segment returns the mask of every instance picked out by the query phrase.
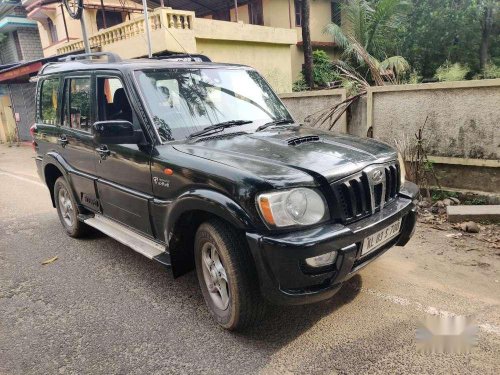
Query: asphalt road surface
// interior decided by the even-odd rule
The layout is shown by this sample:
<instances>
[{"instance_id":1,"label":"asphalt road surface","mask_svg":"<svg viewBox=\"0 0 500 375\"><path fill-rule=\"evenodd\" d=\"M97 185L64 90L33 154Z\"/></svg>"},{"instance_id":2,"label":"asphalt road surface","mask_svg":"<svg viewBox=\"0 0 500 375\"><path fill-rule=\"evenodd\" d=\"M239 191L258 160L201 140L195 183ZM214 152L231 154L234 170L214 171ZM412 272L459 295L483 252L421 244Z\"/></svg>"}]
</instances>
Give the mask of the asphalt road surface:
<instances>
[{"instance_id":1,"label":"asphalt road surface","mask_svg":"<svg viewBox=\"0 0 500 375\"><path fill-rule=\"evenodd\" d=\"M239 373L420 373L500 374L500 315L499 252L472 237L463 241L447 237L444 232L421 223L416 235L405 248L394 248L355 277L331 300L316 305L292 307L273 307L260 325L244 333L229 333L215 325L205 307L194 272L174 281L168 270L100 233L84 240L75 240L66 236L50 203L48 192L36 175L32 150L26 146L9 148L0 144L0 374L149 374L182 373L230 374ZM474 315L479 329L477 343L469 354L423 354L416 351L416 327L427 315ZM42 262L55 256L59 258L46 266Z\"/></svg>"}]
</instances>

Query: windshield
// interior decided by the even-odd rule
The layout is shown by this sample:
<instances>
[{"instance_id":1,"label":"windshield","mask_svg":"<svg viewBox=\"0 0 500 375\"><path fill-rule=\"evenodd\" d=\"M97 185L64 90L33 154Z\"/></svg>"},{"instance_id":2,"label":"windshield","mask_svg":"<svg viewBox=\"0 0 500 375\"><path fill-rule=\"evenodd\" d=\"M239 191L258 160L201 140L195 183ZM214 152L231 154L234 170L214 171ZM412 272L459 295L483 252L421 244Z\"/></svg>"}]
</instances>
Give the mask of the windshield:
<instances>
[{"instance_id":1,"label":"windshield","mask_svg":"<svg viewBox=\"0 0 500 375\"><path fill-rule=\"evenodd\" d=\"M252 123L248 126L256 127L271 121L284 119L291 120L290 114L269 86L257 72L252 70L227 68L223 69L205 68L201 69L174 69L137 71L136 74L142 93L162 141L187 138L192 133L202 130L208 126L229 121L248 121Z\"/></svg>"}]
</instances>

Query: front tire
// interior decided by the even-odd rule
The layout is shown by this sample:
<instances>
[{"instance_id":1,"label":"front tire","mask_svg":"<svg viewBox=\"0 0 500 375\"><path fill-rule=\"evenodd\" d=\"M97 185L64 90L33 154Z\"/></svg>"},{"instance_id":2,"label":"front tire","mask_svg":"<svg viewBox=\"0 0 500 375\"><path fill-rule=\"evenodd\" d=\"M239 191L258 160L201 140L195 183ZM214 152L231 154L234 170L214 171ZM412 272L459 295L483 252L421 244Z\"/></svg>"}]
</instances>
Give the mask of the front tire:
<instances>
[{"instance_id":1,"label":"front tire","mask_svg":"<svg viewBox=\"0 0 500 375\"><path fill-rule=\"evenodd\" d=\"M59 177L54 184L54 195L56 207L60 221L69 236L75 238L84 237L88 231L88 226L78 219L79 210L69 185L63 177Z\"/></svg>"},{"instance_id":2,"label":"front tire","mask_svg":"<svg viewBox=\"0 0 500 375\"><path fill-rule=\"evenodd\" d=\"M242 329L253 325L263 317L265 305L259 291L256 271L247 244L231 225L219 220L210 220L199 227L195 237L195 260L198 279L205 301L213 317L224 328L230 330Z\"/></svg>"}]
</instances>

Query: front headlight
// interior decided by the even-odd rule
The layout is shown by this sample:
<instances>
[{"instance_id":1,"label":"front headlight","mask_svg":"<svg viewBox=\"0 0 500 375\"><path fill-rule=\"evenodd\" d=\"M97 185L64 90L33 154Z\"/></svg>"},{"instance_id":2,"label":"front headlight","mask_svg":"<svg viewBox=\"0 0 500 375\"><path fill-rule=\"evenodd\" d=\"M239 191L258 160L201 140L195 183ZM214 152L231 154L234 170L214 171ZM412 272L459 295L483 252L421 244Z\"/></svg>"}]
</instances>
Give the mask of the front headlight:
<instances>
[{"instance_id":1,"label":"front headlight","mask_svg":"<svg viewBox=\"0 0 500 375\"><path fill-rule=\"evenodd\" d=\"M405 161L401 153L398 153L398 159L400 167L400 180L401 186L405 183L406 179Z\"/></svg>"},{"instance_id":2,"label":"front headlight","mask_svg":"<svg viewBox=\"0 0 500 375\"><path fill-rule=\"evenodd\" d=\"M322 195L318 192L312 189L306 188L296 188L288 190L264 193L257 196L257 205L264 221L271 226L280 227L284 227L298 225L311 225L320 222L328 217L328 208Z\"/></svg>"}]
</instances>

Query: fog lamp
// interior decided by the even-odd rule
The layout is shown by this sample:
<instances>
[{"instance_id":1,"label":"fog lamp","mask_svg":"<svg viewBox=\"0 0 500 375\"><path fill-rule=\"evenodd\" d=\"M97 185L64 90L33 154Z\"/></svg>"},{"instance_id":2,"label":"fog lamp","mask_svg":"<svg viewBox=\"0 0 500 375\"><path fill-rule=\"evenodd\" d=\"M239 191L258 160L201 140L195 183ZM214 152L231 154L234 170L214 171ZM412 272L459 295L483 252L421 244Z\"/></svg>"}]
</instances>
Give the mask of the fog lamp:
<instances>
[{"instance_id":1,"label":"fog lamp","mask_svg":"<svg viewBox=\"0 0 500 375\"><path fill-rule=\"evenodd\" d=\"M328 266L334 263L336 259L337 255L337 251L333 251L317 256L305 259L306 264L311 267L315 267L315 268Z\"/></svg>"}]
</instances>

